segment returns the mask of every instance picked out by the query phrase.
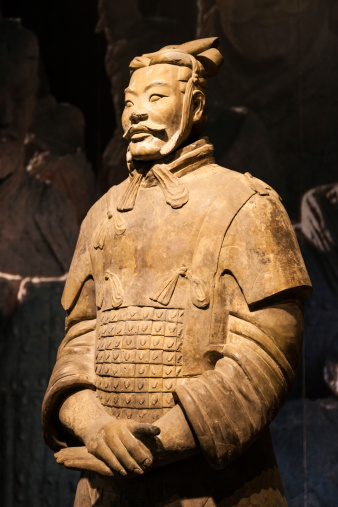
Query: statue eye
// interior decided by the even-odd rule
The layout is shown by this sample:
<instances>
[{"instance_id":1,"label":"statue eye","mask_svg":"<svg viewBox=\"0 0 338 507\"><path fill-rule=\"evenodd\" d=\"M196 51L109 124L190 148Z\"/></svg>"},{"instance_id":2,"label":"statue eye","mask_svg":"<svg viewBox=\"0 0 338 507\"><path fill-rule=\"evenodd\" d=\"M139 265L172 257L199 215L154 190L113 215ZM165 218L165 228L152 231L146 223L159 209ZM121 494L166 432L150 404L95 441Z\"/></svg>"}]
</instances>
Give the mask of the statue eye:
<instances>
[{"instance_id":1,"label":"statue eye","mask_svg":"<svg viewBox=\"0 0 338 507\"><path fill-rule=\"evenodd\" d=\"M159 100L165 96L157 94L152 94L149 99L150 102L154 102Z\"/></svg>"},{"instance_id":2,"label":"statue eye","mask_svg":"<svg viewBox=\"0 0 338 507\"><path fill-rule=\"evenodd\" d=\"M131 107L133 104L133 102L129 100L126 100L125 103L125 107Z\"/></svg>"}]
</instances>

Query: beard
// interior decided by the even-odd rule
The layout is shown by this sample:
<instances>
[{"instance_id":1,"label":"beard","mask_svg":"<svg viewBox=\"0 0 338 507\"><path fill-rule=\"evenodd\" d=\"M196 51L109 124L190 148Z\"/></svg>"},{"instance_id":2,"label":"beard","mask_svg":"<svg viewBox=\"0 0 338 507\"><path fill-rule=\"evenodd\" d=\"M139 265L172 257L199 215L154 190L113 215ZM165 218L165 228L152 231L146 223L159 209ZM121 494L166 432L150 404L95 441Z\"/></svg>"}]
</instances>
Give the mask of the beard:
<instances>
[{"instance_id":1,"label":"beard","mask_svg":"<svg viewBox=\"0 0 338 507\"><path fill-rule=\"evenodd\" d=\"M123 137L129 141L129 151L131 156L136 160L145 160L143 161L157 160L164 157L172 152L175 148L181 132L179 127L169 138L167 131L167 127L163 125L159 125L148 121L141 124L131 125L124 134Z\"/></svg>"}]
</instances>

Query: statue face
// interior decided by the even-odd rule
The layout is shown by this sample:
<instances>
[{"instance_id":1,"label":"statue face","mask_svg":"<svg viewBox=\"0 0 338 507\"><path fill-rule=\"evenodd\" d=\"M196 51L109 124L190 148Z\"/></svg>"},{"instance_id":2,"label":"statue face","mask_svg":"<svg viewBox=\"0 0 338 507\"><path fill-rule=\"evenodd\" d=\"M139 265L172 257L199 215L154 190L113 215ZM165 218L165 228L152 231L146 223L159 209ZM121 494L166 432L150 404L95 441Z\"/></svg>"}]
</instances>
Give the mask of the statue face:
<instances>
[{"instance_id":1,"label":"statue face","mask_svg":"<svg viewBox=\"0 0 338 507\"><path fill-rule=\"evenodd\" d=\"M125 91L125 106L122 116L122 125L124 132L124 136L129 142L129 147L132 157L137 160L154 160L162 158L166 146L175 133L179 131L181 121L185 87L186 83L179 80L181 68L177 66L168 64L160 64L139 69L133 73L129 86Z\"/></svg>"},{"instance_id":2,"label":"statue face","mask_svg":"<svg viewBox=\"0 0 338 507\"><path fill-rule=\"evenodd\" d=\"M287 56L291 51L297 51L299 40L299 26L301 21L303 41L311 40L317 32L316 28L318 21L322 19L321 13L325 7L321 0L217 0L222 24L224 32L234 48L245 58L254 62L263 62Z\"/></svg>"}]
</instances>

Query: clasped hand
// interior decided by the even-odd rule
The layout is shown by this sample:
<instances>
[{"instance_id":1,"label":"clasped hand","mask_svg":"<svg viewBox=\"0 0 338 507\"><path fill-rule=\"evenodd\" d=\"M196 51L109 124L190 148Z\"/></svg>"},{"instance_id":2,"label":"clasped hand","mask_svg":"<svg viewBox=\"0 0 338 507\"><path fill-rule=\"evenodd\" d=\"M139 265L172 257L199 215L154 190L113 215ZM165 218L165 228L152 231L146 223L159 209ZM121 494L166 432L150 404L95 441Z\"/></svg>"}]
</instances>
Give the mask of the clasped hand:
<instances>
[{"instance_id":1,"label":"clasped hand","mask_svg":"<svg viewBox=\"0 0 338 507\"><path fill-rule=\"evenodd\" d=\"M143 423L139 423L135 421L126 419L110 419L101 422L96 421L89 429L86 435L83 439L85 447L76 447L66 448L61 450L55 454L56 461L69 468L80 470L90 470L108 476L124 476L137 474L140 475L153 464L153 456L149 449L140 439L144 437L154 437L160 433L160 428L151 424Z\"/></svg>"}]
</instances>

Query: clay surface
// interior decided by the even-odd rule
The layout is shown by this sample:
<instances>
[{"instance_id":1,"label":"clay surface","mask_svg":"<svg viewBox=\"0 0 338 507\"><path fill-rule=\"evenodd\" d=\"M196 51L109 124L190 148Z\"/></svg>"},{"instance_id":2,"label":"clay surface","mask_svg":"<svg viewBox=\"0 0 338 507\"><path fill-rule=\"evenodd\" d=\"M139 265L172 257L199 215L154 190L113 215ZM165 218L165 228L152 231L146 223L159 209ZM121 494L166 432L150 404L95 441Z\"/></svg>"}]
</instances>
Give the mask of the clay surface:
<instances>
[{"instance_id":1,"label":"clay surface","mask_svg":"<svg viewBox=\"0 0 338 507\"><path fill-rule=\"evenodd\" d=\"M311 293L311 284L291 225L278 195L270 186L247 173L243 175L215 164L213 145L201 134L206 123L206 81L218 72L223 60L215 37L172 46L134 58L130 64L131 79L125 91L125 105L122 116L123 136L128 144L127 155L128 179L110 189L92 208L84 220L62 298L66 315L66 330L44 400L42 417L44 436L60 464L83 471L75 499L75 506L235 505L286 506L285 496L270 438L269 426L284 402L294 380L302 346L304 303Z\"/></svg>"}]
</instances>

